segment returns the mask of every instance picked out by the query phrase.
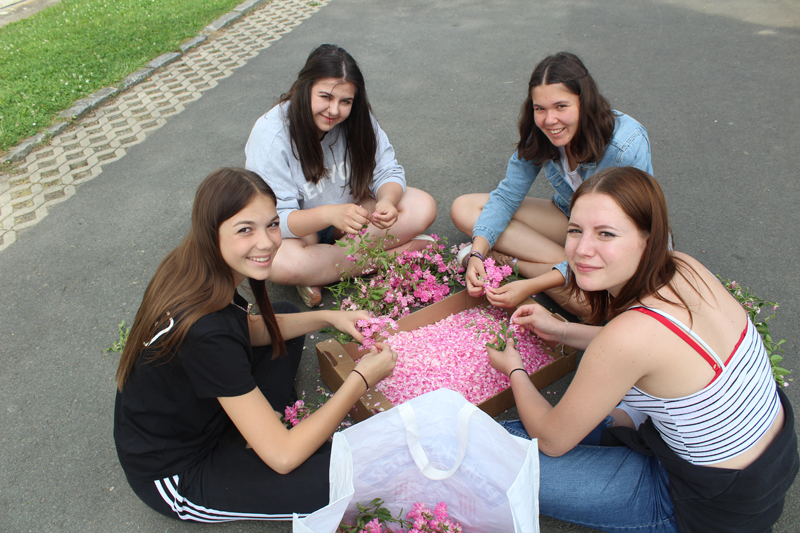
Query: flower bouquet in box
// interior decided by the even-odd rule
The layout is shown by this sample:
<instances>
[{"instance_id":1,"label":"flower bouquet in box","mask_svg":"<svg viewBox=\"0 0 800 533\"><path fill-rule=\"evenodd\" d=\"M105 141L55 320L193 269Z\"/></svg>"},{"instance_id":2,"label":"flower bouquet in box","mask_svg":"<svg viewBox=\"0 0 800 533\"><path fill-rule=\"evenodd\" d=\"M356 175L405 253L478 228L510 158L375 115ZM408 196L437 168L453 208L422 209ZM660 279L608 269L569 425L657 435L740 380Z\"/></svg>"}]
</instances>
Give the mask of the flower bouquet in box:
<instances>
[{"instance_id":1,"label":"flower bouquet in box","mask_svg":"<svg viewBox=\"0 0 800 533\"><path fill-rule=\"evenodd\" d=\"M384 316L395 319L408 315L412 308L426 306L439 301L456 289L464 286L463 269L458 263L456 257L458 249L453 246L448 253L446 240L431 234L432 240L424 250L408 250L398 253L386 252L384 242L390 242L395 238L388 234L383 237L373 237L365 233L357 236L350 235L340 241L339 246L348 246L348 260L354 264L343 270L370 273L363 277L351 277L344 274L339 282L327 287L333 293L337 306L342 310L367 310L373 317Z\"/></svg>"}]
</instances>

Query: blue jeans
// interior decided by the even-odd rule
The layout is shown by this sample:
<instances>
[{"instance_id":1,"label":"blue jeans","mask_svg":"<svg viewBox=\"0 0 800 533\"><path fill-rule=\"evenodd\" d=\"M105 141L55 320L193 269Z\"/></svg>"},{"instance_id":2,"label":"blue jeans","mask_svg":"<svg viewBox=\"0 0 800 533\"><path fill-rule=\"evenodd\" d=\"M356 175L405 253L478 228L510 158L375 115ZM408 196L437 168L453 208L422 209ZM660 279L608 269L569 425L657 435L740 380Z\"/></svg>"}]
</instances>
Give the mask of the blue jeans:
<instances>
[{"instance_id":1,"label":"blue jeans","mask_svg":"<svg viewBox=\"0 0 800 533\"><path fill-rule=\"evenodd\" d=\"M605 447L597 445L606 426L605 421L574 449L560 457L550 457L540 452L540 489L539 502L541 514L560 520L607 532L620 533L678 533L666 472L656 458L642 455L625 446ZM502 425L513 435L529 438L520 421L502 421Z\"/></svg>"}]
</instances>

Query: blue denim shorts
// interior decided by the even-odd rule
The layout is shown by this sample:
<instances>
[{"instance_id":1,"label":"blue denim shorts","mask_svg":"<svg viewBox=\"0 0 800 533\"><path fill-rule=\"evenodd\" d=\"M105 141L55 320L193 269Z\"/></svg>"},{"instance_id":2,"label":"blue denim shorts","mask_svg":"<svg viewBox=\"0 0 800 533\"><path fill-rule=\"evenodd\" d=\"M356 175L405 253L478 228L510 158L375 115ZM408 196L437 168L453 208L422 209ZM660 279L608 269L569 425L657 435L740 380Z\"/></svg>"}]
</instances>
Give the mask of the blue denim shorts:
<instances>
[{"instance_id":1,"label":"blue denim shorts","mask_svg":"<svg viewBox=\"0 0 800 533\"><path fill-rule=\"evenodd\" d=\"M334 235L335 227L331 225L331 226L317 232L319 244L327 244L332 245L335 241Z\"/></svg>"}]
</instances>

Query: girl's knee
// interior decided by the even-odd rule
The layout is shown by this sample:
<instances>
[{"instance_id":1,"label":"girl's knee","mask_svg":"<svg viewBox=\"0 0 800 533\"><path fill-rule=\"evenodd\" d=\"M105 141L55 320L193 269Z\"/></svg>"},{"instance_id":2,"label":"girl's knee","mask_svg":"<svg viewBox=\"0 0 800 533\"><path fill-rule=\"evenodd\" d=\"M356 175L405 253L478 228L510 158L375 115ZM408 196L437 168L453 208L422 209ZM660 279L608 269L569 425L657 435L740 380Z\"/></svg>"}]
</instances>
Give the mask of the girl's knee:
<instances>
[{"instance_id":1,"label":"girl's knee","mask_svg":"<svg viewBox=\"0 0 800 533\"><path fill-rule=\"evenodd\" d=\"M437 204L435 199L428 193L423 191L419 191L420 193L419 197L414 200L418 205L420 218L423 220L425 229L431 225L435 221L437 214Z\"/></svg>"},{"instance_id":2,"label":"girl's knee","mask_svg":"<svg viewBox=\"0 0 800 533\"><path fill-rule=\"evenodd\" d=\"M451 219L460 230L460 225L467 225L472 226L489 198L489 194L473 193L460 196L455 199L451 205L450 212Z\"/></svg>"},{"instance_id":3,"label":"girl's knee","mask_svg":"<svg viewBox=\"0 0 800 533\"><path fill-rule=\"evenodd\" d=\"M419 231L423 231L429 227L435 220L437 213L437 207L436 200L428 193L419 189L412 188L408 188L403 198L403 205L399 207L400 215L405 215L412 224L419 228Z\"/></svg>"},{"instance_id":4,"label":"girl's knee","mask_svg":"<svg viewBox=\"0 0 800 533\"><path fill-rule=\"evenodd\" d=\"M304 279L312 268L314 261L309 258L305 247L299 239L286 239L276 255L269 275L268 280L274 283L291 285L298 284L298 280ZM286 245L287 241L292 243L288 246Z\"/></svg>"}]
</instances>

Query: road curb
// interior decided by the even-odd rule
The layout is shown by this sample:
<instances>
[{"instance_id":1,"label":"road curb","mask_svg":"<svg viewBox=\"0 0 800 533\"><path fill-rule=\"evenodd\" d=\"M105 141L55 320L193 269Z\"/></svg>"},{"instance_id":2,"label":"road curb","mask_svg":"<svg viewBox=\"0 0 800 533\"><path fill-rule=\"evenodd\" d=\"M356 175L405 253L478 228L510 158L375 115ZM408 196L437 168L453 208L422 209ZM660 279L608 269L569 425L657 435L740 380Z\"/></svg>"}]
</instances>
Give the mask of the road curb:
<instances>
[{"instance_id":1,"label":"road curb","mask_svg":"<svg viewBox=\"0 0 800 533\"><path fill-rule=\"evenodd\" d=\"M12 164L25 159L34 149L65 130L70 125L93 111L113 98L150 78L155 71L179 59L183 54L205 42L212 33L226 28L238 21L255 9L266 4L266 0L249 0L237 6L231 11L220 17L200 31L197 36L179 46L180 52L165 53L149 62L147 67L139 70L126 77L115 87L105 87L76 102L68 109L61 112L57 117L69 121L57 123L46 131L35 134L9 150L7 154L0 158L0 164Z\"/></svg>"}]
</instances>

